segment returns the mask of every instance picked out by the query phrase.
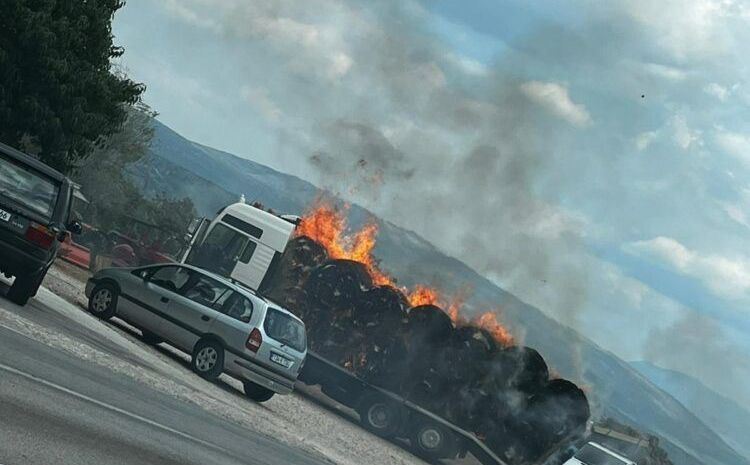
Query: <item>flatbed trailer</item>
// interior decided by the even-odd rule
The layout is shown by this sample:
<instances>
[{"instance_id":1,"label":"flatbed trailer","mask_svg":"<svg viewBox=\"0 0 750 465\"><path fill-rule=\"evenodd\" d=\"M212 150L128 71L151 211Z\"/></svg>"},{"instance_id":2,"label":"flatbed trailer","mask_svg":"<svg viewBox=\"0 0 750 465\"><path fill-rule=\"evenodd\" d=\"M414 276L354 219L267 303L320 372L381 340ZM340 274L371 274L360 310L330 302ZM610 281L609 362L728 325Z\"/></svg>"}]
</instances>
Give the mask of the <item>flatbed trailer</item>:
<instances>
[{"instance_id":1,"label":"flatbed trailer","mask_svg":"<svg viewBox=\"0 0 750 465\"><path fill-rule=\"evenodd\" d=\"M312 351L308 351L307 359L299 377L300 381L308 385L319 385L323 394L335 401L357 412L360 424L366 429L377 435L387 439L408 439L412 452L430 462L441 459L464 458L468 452L483 465L509 465L474 434L394 393L363 380L344 368ZM518 465L541 465L561 448L571 443L580 436L581 431L571 433L552 447L541 458L531 463Z\"/></svg>"}]
</instances>

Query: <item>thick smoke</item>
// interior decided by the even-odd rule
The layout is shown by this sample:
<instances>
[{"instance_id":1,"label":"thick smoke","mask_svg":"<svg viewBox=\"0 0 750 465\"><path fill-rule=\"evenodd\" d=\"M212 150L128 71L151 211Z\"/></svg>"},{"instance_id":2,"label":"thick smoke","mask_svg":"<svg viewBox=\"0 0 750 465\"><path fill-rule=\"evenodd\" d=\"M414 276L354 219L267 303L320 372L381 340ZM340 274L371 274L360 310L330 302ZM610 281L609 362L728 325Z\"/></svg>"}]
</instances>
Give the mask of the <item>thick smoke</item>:
<instances>
[{"instance_id":1,"label":"thick smoke","mask_svg":"<svg viewBox=\"0 0 750 465\"><path fill-rule=\"evenodd\" d=\"M215 7L223 16L208 13L213 2L194 2L192 13L231 38L253 39L257 66L263 68L267 88L262 95L278 99L278 106L290 114L273 113L288 127L277 127L285 143L281 155L298 167L301 159L317 174L320 184L373 210L379 216L422 234L449 255L461 258L475 269L560 317L565 322L575 326L575 312L585 303L585 265L581 263L576 222L566 213L546 203L535 193L545 181L548 160L554 155L559 125L551 124L543 103L555 104L543 89L553 89L552 98L563 99L556 112L564 117L566 109L574 108L580 114L568 124L572 129L580 125L582 109L572 103L564 84L526 85L509 73L491 69L445 52L448 48L430 28L425 11L415 2L347 2L332 0L316 0L307 2L229 2ZM293 98L284 93L289 87L295 89Z\"/></svg>"},{"instance_id":2,"label":"thick smoke","mask_svg":"<svg viewBox=\"0 0 750 465\"><path fill-rule=\"evenodd\" d=\"M738 351L726 332L712 319L694 313L690 313L676 321L673 325L651 331L647 340L644 356L649 360L660 366L682 372L704 381L709 387L722 394L738 400L746 405L750 404L750 393L742 380L750 374L750 362L742 352Z\"/></svg>"},{"instance_id":3,"label":"thick smoke","mask_svg":"<svg viewBox=\"0 0 750 465\"><path fill-rule=\"evenodd\" d=\"M583 107L574 103L565 84L529 82L516 77L513 67L488 68L452 53L430 26L427 13L418 2L347 2L339 0L264 1L248 3L206 1L170 4L172 9L192 22L249 46L248 82L254 83L244 97L263 114L280 138L280 164L305 177L317 177L318 184L375 212L378 216L421 234L449 256L454 256L521 297L547 311L569 326L577 327L577 313L586 303L586 266L576 219L538 195L556 178L549 169L560 139L568 131L581 129L592 121Z\"/></svg>"}]
</instances>

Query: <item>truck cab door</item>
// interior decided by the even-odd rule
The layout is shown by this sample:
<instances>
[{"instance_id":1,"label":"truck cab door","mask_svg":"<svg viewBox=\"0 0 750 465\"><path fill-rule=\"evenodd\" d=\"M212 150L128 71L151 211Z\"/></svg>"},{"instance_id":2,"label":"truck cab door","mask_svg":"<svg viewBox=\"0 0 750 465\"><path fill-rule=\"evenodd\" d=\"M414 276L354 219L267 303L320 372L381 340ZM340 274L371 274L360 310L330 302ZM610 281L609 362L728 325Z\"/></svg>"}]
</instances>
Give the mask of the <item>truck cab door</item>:
<instances>
[{"instance_id":1,"label":"truck cab door","mask_svg":"<svg viewBox=\"0 0 750 465\"><path fill-rule=\"evenodd\" d=\"M264 244L255 241L251 238L248 238L248 242L239 257L231 274L231 278L255 290L259 289L263 280L267 273L276 253L273 249Z\"/></svg>"},{"instance_id":2,"label":"truck cab door","mask_svg":"<svg viewBox=\"0 0 750 465\"><path fill-rule=\"evenodd\" d=\"M185 238L188 243L187 248L180 252L179 261L182 263L188 263L188 261L194 254L198 244L202 244L204 240L211 222L206 218L196 218L189 227Z\"/></svg>"}]
</instances>

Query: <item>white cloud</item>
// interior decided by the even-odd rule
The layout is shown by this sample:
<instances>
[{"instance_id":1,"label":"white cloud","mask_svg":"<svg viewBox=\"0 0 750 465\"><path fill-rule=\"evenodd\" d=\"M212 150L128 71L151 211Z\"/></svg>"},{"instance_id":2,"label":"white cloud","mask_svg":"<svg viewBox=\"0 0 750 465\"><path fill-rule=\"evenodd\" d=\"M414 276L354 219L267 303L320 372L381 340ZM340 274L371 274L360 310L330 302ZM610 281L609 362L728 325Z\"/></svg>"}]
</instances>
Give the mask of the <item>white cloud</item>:
<instances>
[{"instance_id":1,"label":"white cloud","mask_svg":"<svg viewBox=\"0 0 750 465\"><path fill-rule=\"evenodd\" d=\"M624 246L625 250L636 255L662 263L677 272L698 279L719 295L729 298L742 298L750 295L750 261L739 257L727 257L710 254L702 254L688 248L673 238L660 236L653 239L634 242Z\"/></svg>"},{"instance_id":2,"label":"white cloud","mask_svg":"<svg viewBox=\"0 0 750 465\"><path fill-rule=\"evenodd\" d=\"M683 149L688 149L695 144L699 146L703 144L702 137L702 131L692 129L688 126L687 121L684 115L678 114L671 119L670 124L673 130L673 138L675 143Z\"/></svg>"},{"instance_id":3,"label":"white cloud","mask_svg":"<svg viewBox=\"0 0 750 465\"><path fill-rule=\"evenodd\" d=\"M722 208L729 218L737 223L746 227L750 229L750 219L741 205L737 204L723 204Z\"/></svg>"},{"instance_id":4,"label":"white cloud","mask_svg":"<svg viewBox=\"0 0 750 465\"><path fill-rule=\"evenodd\" d=\"M732 46L734 39L731 29L726 26L727 20L737 18L749 19L748 9L742 1L730 0L665 0L657 2L650 0L621 0L619 4L624 12L644 26L644 33L650 33L658 45L676 59L681 60L696 57L706 57L726 53Z\"/></svg>"},{"instance_id":5,"label":"white cloud","mask_svg":"<svg viewBox=\"0 0 750 465\"><path fill-rule=\"evenodd\" d=\"M202 14L179 0L166 0L164 4L167 11L191 25L201 28L210 30L217 33L221 31L221 26L219 22L215 21L206 15Z\"/></svg>"},{"instance_id":6,"label":"white cloud","mask_svg":"<svg viewBox=\"0 0 750 465\"><path fill-rule=\"evenodd\" d=\"M347 54L343 52L339 51L334 54L330 57L331 63L329 70L331 74L331 77L340 77L346 75L354 64L354 60Z\"/></svg>"},{"instance_id":7,"label":"white cloud","mask_svg":"<svg viewBox=\"0 0 750 465\"><path fill-rule=\"evenodd\" d=\"M565 85L553 82L529 81L521 85L521 90L528 98L544 107L550 112L576 126L583 127L592 123L591 117L587 109L581 104L574 103L569 96L568 89Z\"/></svg>"},{"instance_id":8,"label":"white cloud","mask_svg":"<svg viewBox=\"0 0 750 465\"><path fill-rule=\"evenodd\" d=\"M715 134L715 138L718 145L727 153L745 164L750 165L750 136L743 134L729 131L719 128Z\"/></svg>"},{"instance_id":9,"label":"white cloud","mask_svg":"<svg viewBox=\"0 0 750 465\"><path fill-rule=\"evenodd\" d=\"M256 88L249 86L243 86L240 90L240 94L242 98L253 106L268 122L277 123L283 115L282 111L272 99L268 96L268 92L262 88Z\"/></svg>"},{"instance_id":10,"label":"white cloud","mask_svg":"<svg viewBox=\"0 0 750 465\"><path fill-rule=\"evenodd\" d=\"M489 74L490 71L487 65L479 61L460 54L452 53L448 53L444 56L448 62L451 63L467 75L483 77Z\"/></svg>"},{"instance_id":11,"label":"white cloud","mask_svg":"<svg viewBox=\"0 0 750 465\"><path fill-rule=\"evenodd\" d=\"M642 151L648 148L651 144L659 135L659 131L647 131L639 134L636 138L636 146L639 151Z\"/></svg>"},{"instance_id":12,"label":"white cloud","mask_svg":"<svg viewBox=\"0 0 750 465\"><path fill-rule=\"evenodd\" d=\"M242 0L167 0L165 7L169 13L192 25L231 37L265 42L287 60L289 70L304 75L316 74L332 81L347 75L355 62L348 50L346 33L350 30L364 31L368 27L354 10L350 10L342 3L323 0L307 0L303 3L285 1L259 0L250 4ZM340 27L345 23L350 29ZM327 12L321 16L320 11Z\"/></svg>"},{"instance_id":13,"label":"white cloud","mask_svg":"<svg viewBox=\"0 0 750 465\"><path fill-rule=\"evenodd\" d=\"M687 77L687 73L683 70L676 67L655 63L646 63L642 66L644 66L645 70L653 75L670 80L677 81L683 80Z\"/></svg>"},{"instance_id":14,"label":"white cloud","mask_svg":"<svg viewBox=\"0 0 750 465\"><path fill-rule=\"evenodd\" d=\"M704 92L715 97L723 102L726 101L731 94L734 88L731 89L712 82L708 84L703 88Z\"/></svg>"}]
</instances>

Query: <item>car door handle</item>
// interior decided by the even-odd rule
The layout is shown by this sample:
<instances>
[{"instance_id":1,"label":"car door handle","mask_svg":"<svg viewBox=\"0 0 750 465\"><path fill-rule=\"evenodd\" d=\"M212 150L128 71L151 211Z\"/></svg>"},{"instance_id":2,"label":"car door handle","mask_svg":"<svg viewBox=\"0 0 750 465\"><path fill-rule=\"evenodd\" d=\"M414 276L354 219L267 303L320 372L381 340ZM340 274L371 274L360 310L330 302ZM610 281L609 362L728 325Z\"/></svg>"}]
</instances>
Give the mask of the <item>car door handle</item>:
<instances>
[{"instance_id":1,"label":"car door handle","mask_svg":"<svg viewBox=\"0 0 750 465\"><path fill-rule=\"evenodd\" d=\"M202 320L207 322L210 321L210 317L206 315L202 315L201 318Z\"/></svg>"},{"instance_id":2,"label":"car door handle","mask_svg":"<svg viewBox=\"0 0 750 465\"><path fill-rule=\"evenodd\" d=\"M161 297L161 302L166 303L167 303L171 300L169 298L165 297Z\"/></svg>"}]
</instances>

